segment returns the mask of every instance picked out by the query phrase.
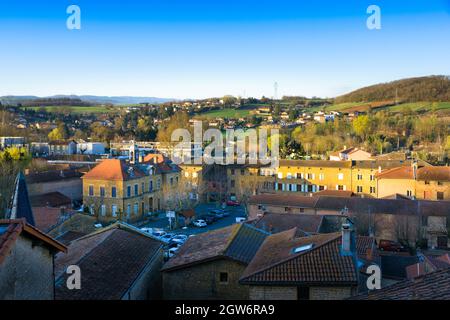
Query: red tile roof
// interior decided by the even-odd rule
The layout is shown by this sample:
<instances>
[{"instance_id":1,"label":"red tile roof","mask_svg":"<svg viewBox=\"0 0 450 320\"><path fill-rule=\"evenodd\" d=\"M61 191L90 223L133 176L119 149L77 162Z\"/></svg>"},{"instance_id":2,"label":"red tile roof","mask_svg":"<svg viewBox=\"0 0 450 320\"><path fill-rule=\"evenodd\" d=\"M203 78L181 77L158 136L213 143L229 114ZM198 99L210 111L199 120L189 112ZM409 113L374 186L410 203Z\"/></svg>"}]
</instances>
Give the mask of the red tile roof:
<instances>
[{"instance_id":1,"label":"red tile roof","mask_svg":"<svg viewBox=\"0 0 450 320\"><path fill-rule=\"evenodd\" d=\"M107 228L73 241L68 247L67 255L60 254L55 258L56 292L55 299L70 300L120 300L152 260L162 253L162 243L148 235L123 224L116 224ZM77 264L82 271L82 285L80 290L69 290L66 286L66 279L68 275L64 272L68 265Z\"/></svg>"},{"instance_id":2,"label":"red tile roof","mask_svg":"<svg viewBox=\"0 0 450 320\"><path fill-rule=\"evenodd\" d=\"M117 159L107 159L102 161L91 170L84 175L83 175L82 179L105 180L117 180L121 181L126 180L137 178L145 176L145 174L136 166L128 164L124 161Z\"/></svg>"},{"instance_id":3,"label":"red tile roof","mask_svg":"<svg viewBox=\"0 0 450 320\"><path fill-rule=\"evenodd\" d=\"M40 240L53 251L59 251L66 252L66 247L46 234L31 225L27 223L25 219L5 219L0 221L0 265L10 253L13 248L18 237L23 233Z\"/></svg>"},{"instance_id":4,"label":"red tile roof","mask_svg":"<svg viewBox=\"0 0 450 320\"><path fill-rule=\"evenodd\" d=\"M430 166L428 167L423 167L418 169L417 174L417 180L441 181L450 181L450 167L434 167Z\"/></svg>"},{"instance_id":5,"label":"red tile roof","mask_svg":"<svg viewBox=\"0 0 450 320\"><path fill-rule=\"evenodd\" d=\"M305 285L325 284L332 285L357 285L357 276L356 267L351 256L345 256L341 255L341 233L322 234L299 238L295 238L296 228L290 230L269 236L264 242L242 276L240 282L244 284L255 284L288 285L300 284ZM311 249L296 253L292 250L299 247L308 245L310 244L314 245Z\"/></svg>"},{"instance_id":6,"label":"red tile roof","mask_svg":"<svg viewBox=\"0 0 450 320\"><path fill-rule=\"evenodd\" d=\"M355 296L349 299L358 300L450 300L450 268L437 271L412 279L405 280L383 288L379 290L374 290L367 293Z\"/></svg>"},{"instance_id":7,"label":"red tile roof","mask_svg":"<svg viewBox=\"0 0 450 320\"><path fill-rule=\"evenodd\" d=\"M413 168L409 166L405 166L403 167L399 167L385 170L380 173L377 173L376 176L379 179L414 179L413 172Z\"/></svg>"},{"instance_id":8,"label":"red tile roof","mask_svg":"<svg viewBox=\"0 0 450 320\"><path fill-rule=\"evenodd\" d=\"M164 265L163 271L169 271L220 258L227 258L247 264L251 259L261 244L268 234L262 230L243 224L234 224L234 225L216 230L196 235L188 239L186 243L180 248L179 252Z\"/></svg>"}]
</instances>

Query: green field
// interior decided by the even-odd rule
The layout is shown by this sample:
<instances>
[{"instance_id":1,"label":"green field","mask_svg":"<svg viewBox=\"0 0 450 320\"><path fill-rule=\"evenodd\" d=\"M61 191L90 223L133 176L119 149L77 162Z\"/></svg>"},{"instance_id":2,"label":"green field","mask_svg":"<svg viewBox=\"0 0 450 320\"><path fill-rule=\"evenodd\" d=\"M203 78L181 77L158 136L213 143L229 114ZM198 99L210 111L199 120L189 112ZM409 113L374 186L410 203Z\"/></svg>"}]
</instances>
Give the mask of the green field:
<instances>
[{"instance_id":1,"label":"green field","mask_svg":"<svg viewBox=\"0 0 450 320\"><path fill-rule=\"evenodd\" d=\"M41 109L45 109L48 112L60 112L67 108L70 109L70 112L81 114L79 113L111 113L118 112L122 107L114 106L116 107L94 106L46 106L44 107L23 107L23 109L31 109L36 111Z\"/></svg>"},{"instance_id":2,"label":"green field","mask_svg":"<svg viewBox=\"0 0 450 320\"><path fill-rule=\"evenodd\" d=\"M236 118L247 117L251 114L250 113L251 110L245 109L224 109L220 110L214 110L199 114L194 117L197 118L202 118L211 119L219 117L220 118Z\"/></svg>"}]
</instances>

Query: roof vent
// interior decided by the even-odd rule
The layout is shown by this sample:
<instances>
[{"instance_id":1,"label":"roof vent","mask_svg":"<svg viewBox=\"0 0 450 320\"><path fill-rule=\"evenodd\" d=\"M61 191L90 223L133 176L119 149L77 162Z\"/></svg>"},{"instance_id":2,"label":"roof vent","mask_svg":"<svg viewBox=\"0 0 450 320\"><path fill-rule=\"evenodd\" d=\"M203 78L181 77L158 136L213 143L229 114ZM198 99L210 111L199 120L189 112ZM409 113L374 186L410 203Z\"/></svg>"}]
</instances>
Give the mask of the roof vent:
<instances>
[{"instance_id":1,"label":"roof vent","mask_svg":"<svg viewBox=\"0 0 450 320\"><path fill-rule=\"evenodd\" d=\"M297 247L293 249L293 253L299 253L310 250L313 248L314 244L312 242L311 244L305 245L298 247Z\"/></svg>"}]
</instances>

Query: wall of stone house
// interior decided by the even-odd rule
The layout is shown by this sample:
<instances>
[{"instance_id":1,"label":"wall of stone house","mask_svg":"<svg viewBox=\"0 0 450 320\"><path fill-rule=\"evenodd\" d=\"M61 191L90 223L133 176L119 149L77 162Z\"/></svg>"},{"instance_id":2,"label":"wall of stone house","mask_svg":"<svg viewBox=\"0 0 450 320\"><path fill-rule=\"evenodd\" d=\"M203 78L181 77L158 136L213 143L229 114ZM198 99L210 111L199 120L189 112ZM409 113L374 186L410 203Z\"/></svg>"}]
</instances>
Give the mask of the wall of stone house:
<instances>
[{"instance_id":1,"label":"wall of stone house","mask_svg":"<svg viewBox=\"0 0 450 320\"><path fill-rule=\"evenodd\" d=\"M272 205L264 205L264 210L261 209L258 204L249 204L248 207L249 219L253 219L257 217L259 213L260 214L263 214L264 212L277 213L284 214L282 213L304 214L315 215L313 214L318 214L320 213L315 211L317 210L313 208L306 208L300 209L302 208L295 207ZM333 213L325 213L328 214L336 214L336 211L329 211ZM286 207L288 207L288 209L286 212Z\"/></svg>"},{"instance_id":2,"label":"wall of stone house","mask_svg":"<svg viewBox=\"0 0 450 320\"><path fill-rule=\"evenodd\" d=\"M347 285L346 287L309 287L310 295L310 300L342 300L352 296L352 295L356 294L356 289Z\"/></svg>"},{"instance_id":3,"label":"wall of stone house","mask_svg":"<svg viewBox=\"0 0 450 320\"><path fill-rule=\"evenodd\" d=\"M162 276L160 270L163 264L163 250L161 249L147 266L135 283L133 287L123 297L124 300L154 300L162 298Z\"/></svg>"},{"instance_id":4,"label":"wall of stone house","mask_svg":"<svg viewBox=\"0 0 450 320\"><path fill-rule=\"evenodd\" d=\"M213 299L233 299L246 300L249 296L248 287L240 284L238 282L245 268L245 265L234 261L224 259L220 259L169 272L163 272L163 295L164 299L185 299L190 300ZM220 283L219 278L221 272L228 272L228 284Z\"/></svg>"},{"instance_id":5,"label":"wall of stone house","mask_svg":"<svg viewBox=\"0 0 450 320\"><path fill-rule=\"evenodd\" d=\"M82 180L79 178L74 178L72 179L66 179L55 181L49 182L35 183L31 183L27 184L29 196L41 195L46 193L55 192L59 192L72 199L73 200L80 200L83 198L82 187Z\"/></svg>"},{"instance_id":6,"label":"wall of stone house","mask_svg":"<svg viewBox=\"0 0 450 320\"><path fill-rule=\"evenodd\" d=\"M52 300L54 296L53 256L46 247L33 245L31 240L21 236L16 240L14 248L0 267L0 300Z\"/></svg>"},{"instance_id":7,"label":"wall of stone house","mask_svg":"<svg viewBox=\"0 0 450 320\"><path fill-rule=\"evenodd\" d=\"M249 299L252 300L297 300L297 287L291 287L269 286L254 286L250 285L249 288Z\"/></svg>"},{"instance_id":8,"label":"wall of stone house","mask_svg":"<svg viewBox=\"0 0 450 320\"><path fill-rule=\"evenodd\" d=\"M443 199L446 200L450 200L450 182L442 182L440 186L437 181L430 181L429 184L425 184L425 181L416 181L416 195L417 199L437 200L437 192L442 192L444 197Z\"/></svg>"}]
</instances>

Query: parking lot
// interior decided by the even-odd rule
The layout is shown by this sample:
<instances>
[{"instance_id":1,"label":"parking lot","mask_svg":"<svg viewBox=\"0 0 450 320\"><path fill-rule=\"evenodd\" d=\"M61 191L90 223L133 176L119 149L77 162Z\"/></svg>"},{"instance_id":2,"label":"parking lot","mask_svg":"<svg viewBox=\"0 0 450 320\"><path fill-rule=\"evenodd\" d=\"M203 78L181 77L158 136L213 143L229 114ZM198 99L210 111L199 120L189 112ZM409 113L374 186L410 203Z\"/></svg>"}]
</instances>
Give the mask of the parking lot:
<instances>
[{"instance_id":1,"label":"parking lot","mask_svg":"<svg viewBox=\"0 0 450 320\"><path fill-rule=\"evenodd\" d=\"M192 235L217 229L225 227L236 223L236 217L246 217L245 209L241 206L228 206L224 209L229 213L229 216L221 218L205 227L200 228L195 226L189 225L185 228L179 228L174 230L170 230L170 225L169 220L164 213L159 214L157 220L148 223L142 227L159 229L176 234ZM215 204L200 204L195 209L196 217L202 216L208 214L212 210L217 209L221 209L221 207Z\"/></svg>"}]
</instances>

